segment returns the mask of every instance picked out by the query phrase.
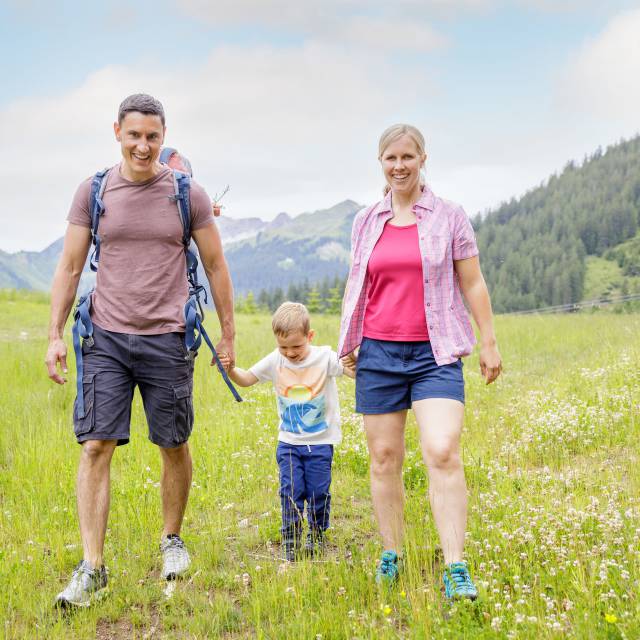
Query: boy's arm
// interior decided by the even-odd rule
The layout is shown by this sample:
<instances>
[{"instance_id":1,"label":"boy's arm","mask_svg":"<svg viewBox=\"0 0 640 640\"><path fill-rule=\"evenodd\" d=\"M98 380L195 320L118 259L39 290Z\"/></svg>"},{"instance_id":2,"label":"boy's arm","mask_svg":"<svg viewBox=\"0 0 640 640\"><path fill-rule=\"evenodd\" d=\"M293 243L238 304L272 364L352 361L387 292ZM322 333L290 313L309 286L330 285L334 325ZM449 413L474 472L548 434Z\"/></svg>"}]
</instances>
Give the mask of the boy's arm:
<instances>
[{"instance_id":1,"label":"boy's arm","mask_svg":"<svg viewBox=\"0 0 640 640\"><path fill-rule=\"evenodd\" d=\"M228 370L228 374L231 380L241 387L248 387L253 385L259 382L259 379L250 371L242 369L234 366Z\"/></svg>"},{"instance_id":2,"label":"boy's arm","mask_svg":"<svg viewBox=\"0 0 640 640\"><path fill-rule=\"evenodd\" d=\"M222 365L227 372L230 379L239 386L244 387L249 387L260 381L252 372L234 366L228 353L220 353L219 357Z\"/></svg>"},{"instance_id":3,"label":"boy's arm","mask_svg":"<svg viewBox=\"0 0 640 640\"><path fill-rule=\"evenodd\" d=\"M352 378L355 378L355 362L352 364L346 363L344 357L341 361L335 351L331 351L331 355L329 367L329 375L335 377L342 375Z\"/></svg>"}]
</instances>

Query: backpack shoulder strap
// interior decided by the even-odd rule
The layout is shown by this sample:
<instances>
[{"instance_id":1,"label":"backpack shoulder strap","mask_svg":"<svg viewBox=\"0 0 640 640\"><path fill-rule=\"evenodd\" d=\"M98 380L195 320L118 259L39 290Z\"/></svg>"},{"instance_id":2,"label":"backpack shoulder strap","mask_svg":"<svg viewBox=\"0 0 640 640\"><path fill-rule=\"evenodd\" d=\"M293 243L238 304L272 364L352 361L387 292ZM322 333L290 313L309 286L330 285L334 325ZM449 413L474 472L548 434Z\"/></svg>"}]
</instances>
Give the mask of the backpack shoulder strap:
<instances>
[{"instance_id":1,"label":"backpack shoulder strap","mask_svg":"<svg viewBox=\"0 0 640 640\"><path fill-rule=\"evenodd\" d=\"M91 183L89 201L89 212L91 216L91 230L92 242L95 247L90 259L90 269L97 272L100 250L100 238L98 234L98 230L100 218L105 212L105 206L103 200L103 196L106 188L108 176L110 169L106 168L94 174Z\"/></svg>"},{"instance_id":2,"label":"backpack shoulder strap","mask_svg":"<svg viewBox=\"0 0 640 640\"><path fill-rule=\"evenodd\" d=\"M186 249L189 245L191 240L191 223L190 200L190 190L191 184L189 175L173 169L174 193L173 198L177 204L183 228L183 243Z\"/></svg>"}]
</instances>

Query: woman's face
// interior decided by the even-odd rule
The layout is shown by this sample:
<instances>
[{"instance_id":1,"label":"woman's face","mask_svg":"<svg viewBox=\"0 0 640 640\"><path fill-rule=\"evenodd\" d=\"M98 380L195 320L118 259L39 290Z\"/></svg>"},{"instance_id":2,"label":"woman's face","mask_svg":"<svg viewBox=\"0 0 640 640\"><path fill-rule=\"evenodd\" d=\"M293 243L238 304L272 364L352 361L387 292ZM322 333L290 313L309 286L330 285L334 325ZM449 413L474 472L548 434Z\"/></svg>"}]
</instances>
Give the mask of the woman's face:
<instances>
[{"instance_id":1,"label":"woman's face","mask_svg":"<svg viewBox=\"0 0 640 640\"><path fill-rule=\"evenodd\" d=\"M421 155L413 139L409 135L405 134L387 146L381 157L381 161L384 177L394 193L398 192L409 194L420 190L420 170L424 163L427 155Z\"/></svg>"}]
</instances>

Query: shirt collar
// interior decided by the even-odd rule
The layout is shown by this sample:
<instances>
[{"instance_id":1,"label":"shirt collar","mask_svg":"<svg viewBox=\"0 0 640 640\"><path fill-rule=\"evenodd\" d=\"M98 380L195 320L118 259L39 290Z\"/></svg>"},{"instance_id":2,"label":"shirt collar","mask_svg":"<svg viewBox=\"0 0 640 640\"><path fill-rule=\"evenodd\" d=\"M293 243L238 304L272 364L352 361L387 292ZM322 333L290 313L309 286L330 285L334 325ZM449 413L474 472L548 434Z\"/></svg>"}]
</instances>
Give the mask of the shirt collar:
<instances>
[{"instance_id":1,"label":"shirt collar","mask_svg":"<svg viewBox=\"0 0 640 640\"><path fill-rule=\"evenodd\" d=\"M422 194L418 201L415 203L414 207L418 207L425 210L432 211L434 210L435 196L431 190L426 184L422 188ZM390 190L379 204L377 212L379 214L388 213L392 211L392 193Z\"/></svg>"}]
</instances>

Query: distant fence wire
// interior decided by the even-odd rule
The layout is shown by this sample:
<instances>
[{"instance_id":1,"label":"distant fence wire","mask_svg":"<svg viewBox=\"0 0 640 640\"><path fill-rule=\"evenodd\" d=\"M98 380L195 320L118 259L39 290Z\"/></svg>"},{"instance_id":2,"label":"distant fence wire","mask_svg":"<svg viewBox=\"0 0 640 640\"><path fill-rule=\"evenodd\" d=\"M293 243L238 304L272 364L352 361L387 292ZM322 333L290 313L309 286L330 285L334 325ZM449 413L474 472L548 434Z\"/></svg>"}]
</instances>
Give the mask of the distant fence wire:
<instances>
[{"instance_id":1,"label":"distant fence wire","mask_svg":"<svg viewBox=\"0 0 640 640\"><path fill-rule=\"evenodd\" d=\"M640 293L635 294L611 296L598 299L545 307L520 311L516 311L508 312L502 315L524 315L539 314L562 313L574 312L586 308L595 308L626 302L640 300Z\"/></svg>"}]
</instances>

